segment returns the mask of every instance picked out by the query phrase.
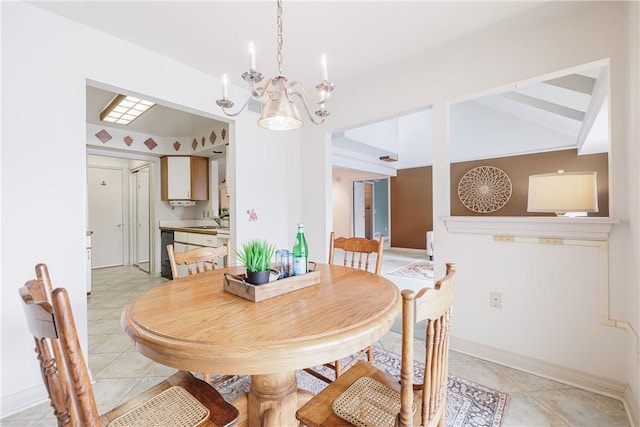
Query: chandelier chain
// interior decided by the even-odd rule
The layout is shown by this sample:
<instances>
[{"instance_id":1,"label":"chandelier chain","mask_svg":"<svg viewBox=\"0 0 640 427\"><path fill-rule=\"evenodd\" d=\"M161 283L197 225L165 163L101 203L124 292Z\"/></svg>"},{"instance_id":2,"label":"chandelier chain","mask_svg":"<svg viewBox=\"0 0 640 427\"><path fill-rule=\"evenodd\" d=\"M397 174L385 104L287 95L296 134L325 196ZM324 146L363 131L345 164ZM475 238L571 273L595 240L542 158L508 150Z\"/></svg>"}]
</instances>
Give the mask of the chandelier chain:
<instances>
[{"instance_id":1,"label":"chandelier chain","mask_svg":"<svg viewBox=\"0 0 640 427\"><path fill-rule=\"evenodd\" d=\"M283 46L282 23L282 0L277 0L277 42L278 48L277 53L278 73L279 77L283 75L282 69L283 55L282 50Z\"/></svg>"}]
</instances>

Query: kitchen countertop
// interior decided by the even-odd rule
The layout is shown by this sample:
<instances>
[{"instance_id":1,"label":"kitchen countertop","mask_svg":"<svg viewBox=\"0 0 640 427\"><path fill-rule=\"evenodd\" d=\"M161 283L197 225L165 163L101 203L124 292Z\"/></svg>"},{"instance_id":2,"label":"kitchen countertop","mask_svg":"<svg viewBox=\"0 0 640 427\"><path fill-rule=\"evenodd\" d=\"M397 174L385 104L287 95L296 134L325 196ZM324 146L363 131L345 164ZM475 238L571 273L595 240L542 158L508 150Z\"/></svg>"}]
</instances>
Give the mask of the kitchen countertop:
<instances>
[{"instance_id":1,"label":"kitchen countertop","mask_svg":"<svg viewBox=\"0 0 640 427\"><path fill-rule=\"evenodd\" d=\"M159 220L159 227L161 231L173 231L194 233L210 235L223 235L230 236L230 230L228 226L228 218L223 218L223 227L220 227L217 222L212 219L207 219L199 220L195 219L187 220Z\"/></svg>"},{"instance_id":2,"label":"kitchen countertop","mask_svg":"<svg viewBox=\"0 0 640 427\"><path fill-rule=\"evenodd\" d=\"M214 235L223 234L229 234L229 228L220 228L212 226L160 226L160 230L167 231L174 231L195 233L202 234Z\"/></svg>"}]
</instances>

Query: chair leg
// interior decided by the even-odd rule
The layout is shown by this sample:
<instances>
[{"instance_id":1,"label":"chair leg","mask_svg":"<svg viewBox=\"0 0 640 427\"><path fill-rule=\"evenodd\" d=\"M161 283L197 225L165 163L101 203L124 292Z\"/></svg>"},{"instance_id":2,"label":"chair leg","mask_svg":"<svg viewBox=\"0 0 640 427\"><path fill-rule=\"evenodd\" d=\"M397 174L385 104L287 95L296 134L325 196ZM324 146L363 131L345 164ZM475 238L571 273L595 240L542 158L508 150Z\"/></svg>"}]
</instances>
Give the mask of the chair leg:
<instances>
[{"instance_id":1,"label":"chair leg","mask_svg":"<svg viewBox=\"0 0 640 427\"><path fill-rule=\"evenodd\" d=\"M216 380L212 382L212 377L210 373L202 373L203 379L203 381L214 387L215 387L221 384L229 379L233 377L233 375L226 375L222 376Z\"/></svg>"},{"instance_id":2,"label":"chair leg","mask_svg":"<svg viewBox=\"0 0 640 427\"><path fill-rule=\"evenodd\" d=\"M343 370L342 361L340 360L336 360L335 363L335 374L336 380L341 374L342 376Z\"/></svg>"},{"instance_id":3,"label":"chair leg","mask_svg":"<svg viewBox=\"0 0 640 427\"><path fill-rule=\"evenodd\" d=\"M332 383L334 381L329 378L318 372L311 368L306 368L302 370L311 375L328 384Z\"/></svg>"},{"instance_id":4,"label":"chair leg","mask_svg":"<svg viewBox=\"0 0 640 427\"><path fill-rule=\"evenodd\" d=\"M373 346L369 346L367 350L367 358L368 362L372 365L374 365L373 352Z\"/></svg>"},{"instance_id":5,"label":"chair leg","mask_svg":"<svg viewBox=\"0 0 640 427\"><path fill-rule=\"evenodd\" d=\"M441 415L440 418L438 422L438 427L445 427L445 423L446 407L446 394L441 404L441 407L445 408L441 411Z\"/></svg>"},{"instance_id":6,"label":"chair leg","mask_svg":"<svg viewBox=\"0 0 640 427\"><path fill-rule=\"evenodd\" d=\"M234 377L232 376L234 375L225 375L223 376L222 376L218 379L214 381L211 381L210 384L215 387L219 386L220 385L226 381Z\"/></svg>"}]
</instances>

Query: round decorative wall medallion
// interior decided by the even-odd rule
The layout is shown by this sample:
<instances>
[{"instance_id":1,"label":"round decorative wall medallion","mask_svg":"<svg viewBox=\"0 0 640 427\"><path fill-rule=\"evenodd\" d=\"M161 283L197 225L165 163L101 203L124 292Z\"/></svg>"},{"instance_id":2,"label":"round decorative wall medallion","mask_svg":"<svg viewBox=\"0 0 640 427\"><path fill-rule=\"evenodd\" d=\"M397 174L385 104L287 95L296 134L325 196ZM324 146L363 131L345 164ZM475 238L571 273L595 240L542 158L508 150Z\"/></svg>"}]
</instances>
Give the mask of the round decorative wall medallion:
<instances>
[{"instance_id":1,"label":"round decorative wall medallion","mask_svg":"<svg viewBox=\"0 0 640 427\"><path fill-rule=\"evenodd\" d=\"M505 172L495 167L489 166L481 166L469 170L461 179L458 186L458 196L463 205L474 212L483 213L493 212L503 207L510 199L512 192L512 187L510 179Z\"/></svg>"}]
</instances>

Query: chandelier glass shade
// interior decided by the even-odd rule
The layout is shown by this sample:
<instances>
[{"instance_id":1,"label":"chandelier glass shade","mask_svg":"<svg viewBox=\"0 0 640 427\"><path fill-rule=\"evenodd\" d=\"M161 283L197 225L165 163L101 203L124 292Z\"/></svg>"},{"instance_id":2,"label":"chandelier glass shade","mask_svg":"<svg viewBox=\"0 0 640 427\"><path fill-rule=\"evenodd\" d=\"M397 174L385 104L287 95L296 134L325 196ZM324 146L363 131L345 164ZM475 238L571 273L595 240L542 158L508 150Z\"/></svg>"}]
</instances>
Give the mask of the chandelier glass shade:
<instances>
[{"instance_id":1,"label":"chandelier glass shade","mask_svg":"<svg viewBox=\"0 0 640 427\"><path fill-rule=\"evenodd\" d=\"M257 124L265 129L283 131L301 128L304 123L301 118L296 103L302 106L310 121L315 124L322 124L330 113L325 109L325 104L329 98L334 86L328 79L326 55L322 55L323 81L316 86L316 93L313 97L300 82L296 81L289 82L282 74L282 48L283 44L282 29L282 0L277 0L277 35L278 51L277 55L278 75L274 77L269 78L263 86L258 85L263 79L263 74L256 70L255 61L255 48L252 42L249 43L250 63L249 70L243 73L242 77L249 85L250 95L239 110L233 113L229 110L234 107L234 102L228 98L228 80L225 74L222 79L223 89L223 96L215 102L227 116L232 117L236 116L244 110L252 99L261 100L266 97L266 102ZM311 109L316 109L312 114ZM309 107L313 105L318 107Z\"/></svg>"}]
</instances>

